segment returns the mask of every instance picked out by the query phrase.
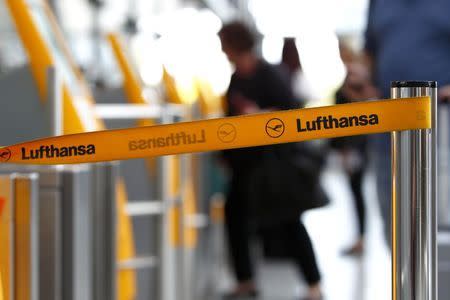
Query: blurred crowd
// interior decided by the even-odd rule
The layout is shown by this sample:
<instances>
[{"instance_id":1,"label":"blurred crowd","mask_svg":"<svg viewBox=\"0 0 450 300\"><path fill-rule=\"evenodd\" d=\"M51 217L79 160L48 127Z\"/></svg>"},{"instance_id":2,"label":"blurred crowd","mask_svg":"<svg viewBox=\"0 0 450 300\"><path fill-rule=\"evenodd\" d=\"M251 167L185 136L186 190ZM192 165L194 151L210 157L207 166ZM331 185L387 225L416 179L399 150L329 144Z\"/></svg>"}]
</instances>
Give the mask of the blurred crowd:
<instances>
[{"instance_id":1,"label":"blurred crowd","mask_svg":"<svg viewBox=\"0 0 450 300\"><path fill-rule=\"evenodd\" d=\"M307 143L224 151L223 157L230 171L230 182L226 205L226 222L232 266L238 283L226 299L250 299L258 297L258 289L255 282L249 247L250 235L256 234L261 237L266 255L283 255L295 262L307 281L308 289L304 299L313 300L323 299L323 293L320 283L320 273L328 270L319 270L311 241L301 218L302 213L308 209L325 206L329 201L317 185L318 179L328 151L337 151L350 184L358 228L354 244L341 251L343 255L359 256L364 252L366 227L366 202L362 188L365 175L370 166L376 175L378 201L384 224L386 243L390 245L390 138L388 134L339 138L330 140L320 147L320 151ZM390 82L398 80L437 80L440 86L439 101L448 101L450 86L450 20L445 16L449 3L444 0L433 6L423 0L411 1L395 1L371 0L369 7L369 15L365 36L365 45L362 51L357 52L342 40L339 45L341 57L347 72L341 87L335 92L335 103L340 104L390 97ZM224 25L219 34L223 50L235 68L226 96L228 116L302 107L308 104L307 93L293 78L302 73L302 67L295 38L285 38L281 65L269 65L255 52L255 40L249 27L238 21ZM296 188L290 193L277 177ZM274 209L274 202L287 209ZM270 173L277 175L257 176L262 173ZM278 245L278 249L273 249L274 244ZM309 163L299 163L303 159ZM271 211L270 218L267 210Z\"/></svg>"}]
</instances>

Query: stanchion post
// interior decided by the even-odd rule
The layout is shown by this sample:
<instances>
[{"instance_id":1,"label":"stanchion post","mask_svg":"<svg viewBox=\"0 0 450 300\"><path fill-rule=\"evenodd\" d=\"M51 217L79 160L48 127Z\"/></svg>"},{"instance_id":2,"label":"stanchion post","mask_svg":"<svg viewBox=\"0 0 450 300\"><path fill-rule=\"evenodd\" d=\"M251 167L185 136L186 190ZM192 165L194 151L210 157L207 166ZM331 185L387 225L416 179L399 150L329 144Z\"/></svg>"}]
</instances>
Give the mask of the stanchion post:
<instances>
[{"instance_id":1,"label":"stanchion post","mask_svg":"<svg viewBox=\"0 0 450 300\"><path fill-rule=\"evenodd\" d=\"M0 175L0 243L1 247L0 254L0 266L3 298L5 300L15 299L14 288L14 280L15 276L14 263L15 258L14 247L15 240L14 239L14 187L11 175Z\"/></svg>"},{"instance_id":2,"label":"stanchion post","mask_svg":"<svg viewBox=\"0 0 450 300\"><path fill-rule=\"evenodd\" d=\"M39 226L38 203L38 174L33 173L29 174L12 174L14 189L14 268L14 299L20 299L35 300L39 299Z\"/></svg>"},{"instance_id":3,"label":"stanchion post","mask_svg":"<svg viewBox=\"0 0 450 300\"><path fill-rule=\"evenodd\" d=\"M160 193L164 208L164 211L161 217L159 239L160 244L159 255L160 259L159 270L159 284L158 299L163 300L175 300L177 296L175 266L175 249L171 242L171 232L173 224L172 224L170 216L170 211L174 204L171 196L170 187L170 156L162 156L159 168L159 172L161 180L161 188ZM162 109L161 123L164 124L172 123L173 119L168 113L166 109Z\"/></svg>"},{"instance_id":4,"label":"stanchion post","mask_svg":"<svg viewBox=\"0 0 450 300\"><path fill-rule=\"evenodd\" d=\"M436 144L437 112L436 106L437 84L433 81L397 81L391 83L391 98L398 98L430 96L432 108L432 129L403 131L392 132L392 300L437 300L437 268L436 264L437 254L436 246L437 214L436 208L437 190L436 182L437 172ZM425 112L417 111L417 118L425 118Z\"/></svg>"},{"instance_id":5,"label":"stanchion post","mask_svg":"<svg viewBox=\"0 0 450 300\"><path fill-rule=\"evenodd\" d=\"M63 120L62 99L63 95L62 90L62 84L59 72L55 66L52 66L47 69L47 96L48 102L47 104L50 123L50 134L54 136L62 135L63 131Z\"/></svg>"}]
</instances>

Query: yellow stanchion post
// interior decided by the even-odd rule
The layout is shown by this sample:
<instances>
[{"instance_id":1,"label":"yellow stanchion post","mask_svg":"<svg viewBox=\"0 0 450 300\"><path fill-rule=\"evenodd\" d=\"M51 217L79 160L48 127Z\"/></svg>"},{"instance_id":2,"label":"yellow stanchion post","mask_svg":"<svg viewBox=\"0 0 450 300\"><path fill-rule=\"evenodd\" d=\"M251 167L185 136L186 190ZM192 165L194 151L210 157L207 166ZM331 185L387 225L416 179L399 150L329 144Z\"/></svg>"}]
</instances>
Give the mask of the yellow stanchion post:
<instances>
[{"instance_id":1,"label":"yellow stanchion post","mask_svg":"<svg viewBox=\"0 0 450 300\"><path fill-rule=\"evenodd\" d=\"M123 48L119 38L116 34L110 33L107 37L120 68L122 72L123 78L123 85L124 89L127 99L130 103L141 104L146 104L147 102L143 96L142 89L139 78L137 76L137 71L133 67Z\"/></svg>"},{"instance_id":2,"label":"yellow stanchion post","mask_svg":"<svg viewBox=\"0 0 450 300\"><path fill-rule=\"evenodd\" d=\"M14 183L15 205L14 213L15 219L14 223L15 228L14 237L14 253L15 257L14 262L15 267L14 286L15 296L14 300L30 300L37 299L37 284L38 286L37 273L38 260L37 251L37 240L38 236L37 223L37 203L35 198L36 194L33 195L37 190L35 186L33 191L33 186L36 182L35 175L25 176L14 176Z\"/></svg>"},{"instance_id":3,"label":"yellow stanchion post","mask_svg":"<svg viewBox=\"0 0 450 300\"><path fill-rule=\"evenodd\" d=\"M15 281L14 279L15 300L27 300L31 299L30 281L31 267L31 256L30 252L31 244L30 220L31 216L30 211L31 210L29 201L31 190L25 179L16 179L14 183L15 199L15 209L14 213L15 217L15 240L14 244L15 258Z\"/></svg>"},{"instance_id":4,"label":"yellow stanchion post","mask_svg":"<svg viewBox=\"0 0 450 300\"><path fill-rule=\"evenodd\" d=\"M193 182L191 178L188 178L184 190L185 200L183 204L184 215L184 219L189 219L196 215L197 211L197 206ZM183 236L184 246L188 249L193 249L196 247L198 239L198 233L196 228L191 224L186 224L184 227L184 238Z\"/></svg>"},{"instance_id":5,"label":"yellow stanchion post","mask_svg":"<svg viewBox=\"0 0 450 300\"><path fill-rule=\"evenodd\" d=\"M25 0L7 0L6 3L15 23L16 28L24 46L39 93L42 103L47 99L46 73L48 68L55 65L56 60L47 41L41 32L33 16L33 9L41 9L42 15L48 23L52 36L58 45L62 55L68 64L76 80L77 92L69 89L67 82L63 82L63 111L64 133L69 134L103 129L104 125L95 116L92 108L94 101L82 74L78 70L56 21L49 8L44 1L33 6ZM119 300L130 300L134 299L136 292L135 271L119 271L118 281L119 291ZM133 235L130 226L126 226L126 230L119 228L118 247L119 256L125 259L134 257ZM123 187L118 184L118 204L127 202L127 195ZM125 224L130 222L123 209L118 211L120 224ZM85 108L82 112L79 107Z\"/></svg>"},{"instance_id":6,"label":"yellow stanchion post","mask_svg":"<svg viewBox=\"0 0 450 300\"><path fill-rule=\"evenodd\" d=\"M0 177L0 243L1 247L0 254L0 273L3 293L3 300L14 300L14 264L13 266L14 258L14 248L13 209L14 205L13 202L14 192L10 176L5 175Z\"/></svg>"},{"instance_id":7,"label":"yellow stanchion post","mask_svg":"<svg viewBox=\"0 0 450 300\"><path fill-rule=\"evenodd\" d=\"M118 261L123 261L134 257L135 249L132 240L130 242L130 234L132 231L132 226L130 218L125 214L125 206L127 198L125 185L122 179L119 179L119 181L116 185L118 220L118 226L117 230L118 234L117 243L117 249ZM118 279L117 294L119 300L131 300L135 298L136 292L136 275L134 270L126 269L128 270L122 270L118 272Z\"/></svg>"}]
</instances>

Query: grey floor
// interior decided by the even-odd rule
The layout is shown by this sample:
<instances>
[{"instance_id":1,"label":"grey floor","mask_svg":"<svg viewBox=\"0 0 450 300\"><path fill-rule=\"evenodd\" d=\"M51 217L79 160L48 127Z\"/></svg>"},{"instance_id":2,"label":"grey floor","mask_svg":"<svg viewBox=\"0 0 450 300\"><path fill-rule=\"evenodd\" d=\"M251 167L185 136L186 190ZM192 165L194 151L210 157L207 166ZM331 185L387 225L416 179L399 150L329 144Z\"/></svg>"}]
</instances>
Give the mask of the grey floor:
<instances>
[{"instance_id":1,"label":"grey floor","mask_svg":"<svg viewBox=\"0 0 450 300\"><path fill-rule=\"evenodd\" d=\"M382 225L376 199L374 175L367 174L364 184L364 190L366 197L368 232L366 238L366 250L363 256L359 258L348 258L340 255L341 250L352 243L356 235L356 221L348 180L345 176L340 166L338 157L332 157L329 165L322 177L322 183L333 202L326 208L304 213L303 220L313 241L323 278L322 284L326 300L377 300L390 298L390 256L382 234ZM271 262L259 260L258 264L258 284L262 292L262 300L294 300L305 293L305 283L298 275L293 265L286 262ZM220 282L220 290L229 289L234 285L228 270L224 270Z\"/></svg>"}]
</instances>

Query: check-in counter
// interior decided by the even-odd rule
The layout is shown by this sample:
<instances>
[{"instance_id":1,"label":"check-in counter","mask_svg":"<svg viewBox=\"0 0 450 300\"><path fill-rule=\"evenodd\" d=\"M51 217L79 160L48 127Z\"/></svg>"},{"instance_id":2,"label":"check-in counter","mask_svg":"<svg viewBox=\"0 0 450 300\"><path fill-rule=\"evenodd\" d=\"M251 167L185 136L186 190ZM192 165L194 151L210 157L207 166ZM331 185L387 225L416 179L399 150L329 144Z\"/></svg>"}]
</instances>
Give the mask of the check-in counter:
<instances>
[{"instance_id":1,"label":"check-in counter","mask_svg":"<svg viewBox=\"0 0 450 300\"><path fill-rule=\"evenodd\" d=\"M204 224L205 218L196 213L196 188L190 187L189 215L184 210L179 182L180 172L173 172L182 164L179 159L161 158L159 163L155 163L154 173L146 172L148 164L141 161L133 161L122 164L123 184L117 184L115 188L120 189L122 193L104 192L114 194L117 199L116 206L109 202L96 203L97 199L113 199L97 195L103 193L107 180L95 166L77 166L61 168L17 168L26 172L37 172L39 176L39 210L41 231L40 238L46 242L39 244L41 265L48 266L45 278L40 276L39 291L42 299L113 299L128 300L152 297L168 299L195 299L194 292L188 291L194 284L194 261L197 224ZM0 88L9 102L1 114L0 135L4 143L11 144L40 137L56 134L53 128L57 122L53 122L50 101L53 96L62 98L63 118L62 133L72 133L105 128L97 118L98 112L88 88L73 61L51 12L42 0L7 0L8 6L28 57L28 65L0 77ZM130 229L129 220L143 204L145 209L136 215L156 216L151 218L133 218L138 237L135 243L139 254L134 253L133 233ZM139 283L149 293L140 293L135 298L134 270L140 274ZM58 84L53 84L47 69L53 66L58 75ZM158 118L171 113L170 105L163 106ZM115 229L114 222L118 223L117 238L110 234ZM89 275L83 276L90 263L93 269ZM126 185L132 204L127 206ZM102 214L113 210L117 212L116 216ZM173 122L181 119L177 117L163 122ZM91 211L79 213L90 207ZM115 275L116 265L120 273ZM153 174L164 174L158 178ZM133 212L125 215L126 210ZM190 246L185 248L187 240ZM59 91L53 92L55 86Z\"/></svg>"},{"instance_id":2,"label":"check-in counter","mask_svg":"<svg viewBox=\"0 0 450 300\"><path fill-rule=\"evenodd\" d=\"M32 173L24 174L12 173L10 174L0 175L0 243L2 246L0 253L0 269L3 293L4 300L35 300L39 299L39 251L38 247L39 243L38 237L39 231L38 197L37 174Z\"/></svg>"},{"instance_id":3,"label":"check-in counter","mask_svg":"<svg viewBox=\"0 0 450 300\"><path fill-rule=\"evenodd\" d=\"M92 191L92 218L93 222L92 235L92 253L93 261L92 265L93 283L93 299L114 300L118 299L117 292L117 271L118 267L117 262L117 203L116 184L119 177L119 165L116 161L111 163L99 163L94 165L92 172L92 186L94 187Z\"/></svg>"},{"instance_id":4,"label":"check-in counter","mask_svg":"<svg viewBox=\"0 0 450 300\"><path fill-rule=\"evenodd\" d=\"M8 300L13 298L13 283L14 269L13 262L14 258L13 235L13 186L11 176L6 175L0 177L0 236L2 247L2 251L0 251L0 268L3 293L4 299Z\"/></svg>"},{"instance_id":5,"label":"check-in counter","mask_svg":"<svg viewBox=\"0 0 450 300\"><path fill-rule=\"evenodd\" d=\"M70 52L55 18L45 0L6 0L7 13L14 23L17 34L27 57L27 64L21 68L0 76L1 97L5 107L0 112L0 135L3 144L12 144L27 140L46 136L81 132L104 129L103 124L97 119L93 109L94 101L87 85ZM62 251L66 256L54 261L54 274L47 274L48 282L55 282L55 288L44 290L49 293L42 299L64 299L65 295L75 299L102 299L98 294L92 295L92 285L105 287L104 299L112 299L129 300L133 299L135 294L135 272L130 270L122 271L111 276L117 280L113 292L103 284L98 283L93 276L82 276L84 265L90 262L82 261L80 267L76 264L85 254L93 251L78 243L73 245L64 239L60 243L54 240L55 245L48 244L48 259ZM118 237L114 239L118 243L109 249L117 249L116 261L110 263L110 268L115 269L116 263L134 257L134 246L133 235L128 217L124 213L124 207L127 200L127 192L121 183L116 184L117 208ZM47 222L62 222L68 218L70 227L63 227L77 239L87 225L84 221L85 216L65 216L63 211L67 205L73 205L73 209L78 209L81 204L56 202L62 208L52 207L57 212L50 210L42 213L57 213L61 215L50 215ZM58 170L56 175L47 174L55 181L43 179L47 184L44 189L46 193L57 199L62 192L58 186L64 186L64 193L71 193L64 182L72 180ZM73 197L83 197L84 193L88 194L89 187L82 191L75 187L80 184L84 186L86 176L78 173L90 172L79 170L73 173ZM49 235L54 234L58 237L59 233L49 231ZM66 271L71 272L71 276L64 276ZM95 185L92 178L88 185ZM88 255L85 260L93 260ZM58 106L52 105L58 102ZM73 264L74 270L70 269ZM56 121L54 116L58 116Z\"/></svg>"},{"instance_id":6,"label":"check-in counter","mask_svg":"<svg viewBox=\"0 0 450 300\"><path fill-rule=\"evenodd\" d=\"M116 163L107 164L42 167L9 166L1 169L0 186L0 199L13 199L5 203L0 227L2 243L7 245L1 255L0 261L5 289L5 299L35 300L33 299L63 300L116 299L116 223L115 182L117 178Z\"/></svg>"}]
</instances>

